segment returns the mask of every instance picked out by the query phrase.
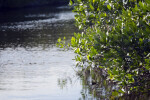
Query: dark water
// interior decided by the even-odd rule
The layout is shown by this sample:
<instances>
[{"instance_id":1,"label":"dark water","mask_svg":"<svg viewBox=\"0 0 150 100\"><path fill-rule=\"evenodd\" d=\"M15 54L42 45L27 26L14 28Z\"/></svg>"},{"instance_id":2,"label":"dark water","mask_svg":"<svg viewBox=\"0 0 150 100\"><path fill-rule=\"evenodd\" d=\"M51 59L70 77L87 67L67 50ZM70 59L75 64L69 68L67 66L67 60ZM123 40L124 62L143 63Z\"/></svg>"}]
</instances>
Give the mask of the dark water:
<instances>
[{"instance_id":1,"label":"dark water","mask_svg":"<svg viewBox=\"0 0 150 100\"><path fill-rule=\"evenodd\" d=\"M64 36L69 37L76 29L73 24L73 21L74 15L71 11L66 8L51 8L45 7L47 8L35 8L22 10L2 12L0 14L0 46L1 48L12 47L21 47L25 48L30 47L38 47L40 46L48 48L50 46L51 46L56 43L57 39L60 37Z\"/></svg>"}]
</instances>

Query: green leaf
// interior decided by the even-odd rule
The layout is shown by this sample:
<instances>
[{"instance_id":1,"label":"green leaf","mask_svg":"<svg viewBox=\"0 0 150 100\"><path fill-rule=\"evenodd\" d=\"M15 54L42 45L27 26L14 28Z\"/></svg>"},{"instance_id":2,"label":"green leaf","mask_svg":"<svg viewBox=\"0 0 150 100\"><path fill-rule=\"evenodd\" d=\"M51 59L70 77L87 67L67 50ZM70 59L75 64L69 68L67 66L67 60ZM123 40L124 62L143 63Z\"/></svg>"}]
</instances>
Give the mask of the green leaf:
<instances>
[{"instance_id":1,"label":"green leaf","mask_svg":"<svg viewBox=\"0 0 150 100\"><path fill-rule=\"evenodd\" d=\"M126 93L120 89L120 90L117 91L121 93Z\"/></svg>"},{"instance_id":2,"label":"green leaf","mask_svg":"<svg viewBox=\"0 0 150 100\"><path fill-rule=\"evenodd\" d=\"M99 66L99 68L105 68L103 66Z\"/></svg>"},{"instance_id":3,"label":"green leaf","mask_svg":"<svg viewBox=\"0 0 150 100\"><path fill-rule=\"evenodd\" d=\"M107 15L105 12L104 14L105 18Z\"/></svg>"},{"instance_id":4,"label":"green leaf","mask_svg":"<svg viewBox=\"0 0 150 100\"><path fill-rule=\"evenodd\" d=\"M140 7L143 7L145 5L140 1L139 3Z\"/></svg>"},{"instance_id":5,"label":"green leaf","mask_svg":"<svg viewBox=\"0 0 150 100\"><path fill-rule=\"evenodd\" d=\"M61 42L61 38L59 38L58 40L59 44Z\"/></svg>"},{"instance_id":6,"label":"green leaf","mask_svg":"<svg viewBox=\"0 0 150 100\"><path fill-rule=\"evenodd\" d=\"M94 10L94 6L93 8L92 4L89 4L90 8L93 10Z\"/></svg>"},{"instance_id":7,"label":"green leaf","mask_svg":"<svg viewBox=\"0 0 150 100\"><path fill-rule=\"evenodd\" d=\"M87 55L87 59L90 60L90 55Z\"/></svg>"},{"instance_id":8,"label":"green leaf","mask_svg":"<svg viewBox=\"0 0 150 100\"><path fill-rule=\"evenodd\" d=\"M110 11L111 10L111 6L109 5L107 5L107 7Z\"/></svg>"},{"instance_id":9,"label":"green leaf","mask_svg":"<svg viewBox=\"0 0 150 100\"><path fill-rule=\"evenodd\" d=\"M118 96L120 94L116 91L113 91L112 94L114 96Z\"/></svg>"},{"instance_id":10,"label":"green leaf","mask_svg":"<svg viewBox=\"0 0 150 100\"><path fill-rule=\"evenodd\" d=\"M70 0L69 4L70 6L74 4L73 3L72 0Z\"/></svg>"},{"instance_id":11,"label":"green leaf","mask_svg":"<svg viewBox=\"0 0 150 100\"><path fill-rule=\"evenodd\" d=\"M93 47L91 47L91 54L92 56L97 54L97 52L95 48Z\"/></svg>"},{"instance_id":12,"label":"green leaf","mask_svg":"<svg viewBox=\"0 0 150 100\"><path fill-rule=\"evenodd\" d=\"M95 0L93 0L93 3L95 3Z\"/></svg>"},{"instance_id":13,"label":"green leaf","mask_svg":"<svg viewBox=\"0 0 150 100\"><path fill-rule=\"evenodd\" d=\"M76 37L72 37L71 39L71 43L74 47L76 43L75 38Z\"/></svg>"},{"instance_id":14,"label":"green leaf","mask_svg":"<svg viewBox=\"0 0 150 100\"><path fill-rule=\"evenodd\" d=\"M79 54L80 52L80 48L78 48L74 51Z\"/></svg>"}]
</instances>

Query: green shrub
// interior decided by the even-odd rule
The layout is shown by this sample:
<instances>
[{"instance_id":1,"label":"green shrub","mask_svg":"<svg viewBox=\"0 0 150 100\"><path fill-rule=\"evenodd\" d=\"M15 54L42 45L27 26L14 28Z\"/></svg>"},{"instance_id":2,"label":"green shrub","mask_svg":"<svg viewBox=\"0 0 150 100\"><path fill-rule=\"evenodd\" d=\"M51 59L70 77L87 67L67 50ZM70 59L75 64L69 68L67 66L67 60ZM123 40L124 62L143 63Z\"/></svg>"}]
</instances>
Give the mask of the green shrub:
<instances>
[{"instance_id":1,"label":"green shrub","mask_svg":"<svg viewBox=\"0 0 150 100\"><path fill-rule=\"evenodd\" d=\"M127 88L131 91L138 91L145 92L150 91L150 1L148 0L74 0L74 2L70 0L70 5L74 4L74 9L73 11L77 14L75 15L76 25L84 31L81 33L75 33L71 40L71 45L74 49L78 55L74 58L79 62L81 67L85 62L87 62L95 67L99 67L107 72L108 76L108 80L111 80L118 83L121 89ZM91 67L91 71L92 69L94 67Z\"/></svg>"}]
</instances>

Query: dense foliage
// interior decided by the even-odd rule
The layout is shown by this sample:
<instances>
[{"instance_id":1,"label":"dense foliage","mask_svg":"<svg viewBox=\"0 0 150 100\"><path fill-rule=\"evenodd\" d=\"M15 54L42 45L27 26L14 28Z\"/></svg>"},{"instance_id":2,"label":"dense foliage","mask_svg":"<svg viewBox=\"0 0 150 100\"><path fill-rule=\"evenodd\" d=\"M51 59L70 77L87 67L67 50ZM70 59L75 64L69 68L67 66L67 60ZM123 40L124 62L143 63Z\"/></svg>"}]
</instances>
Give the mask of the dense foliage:
<instances>
[{"instance_id":1,"label":"dense foliage","mask_svg":"<svg viewBox=\"0 0 150 100\"><path fill-rule=\"evenodd\" d=\"M103 69L108 74L107 79L117 83L121 88L118 92L125 92L125 86L128 91L137 91L146 92L150 91L150 1L148 0L73 0L75 1L70 1L70 5L74 5L74 9L73 11L77 14L75 15L76 25L84 32L80 33L75 33L71 40L71 45L74 49L77 54L76 59L79 63L81 67L90 69L91 70L96 67ZM84 62L88 62L90 66L84 66ZM59 43L62 43L59 38Z\"/></svg>"}]
</instances>

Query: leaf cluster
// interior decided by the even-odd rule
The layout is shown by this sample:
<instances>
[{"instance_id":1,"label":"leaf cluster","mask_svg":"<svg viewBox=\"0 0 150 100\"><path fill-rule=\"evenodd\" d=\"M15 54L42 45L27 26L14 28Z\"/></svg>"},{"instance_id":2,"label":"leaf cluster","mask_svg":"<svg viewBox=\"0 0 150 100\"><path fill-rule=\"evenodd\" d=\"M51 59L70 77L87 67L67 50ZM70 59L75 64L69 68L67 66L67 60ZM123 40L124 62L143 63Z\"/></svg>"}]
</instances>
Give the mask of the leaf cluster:
<instances>
[{"instance_id":1,"label":"leaf cluster","mask_svg":"<svg viewBox=\"0 0 150 100\"><path fill-rule=\"evenodd\" d=\"M81 33L75 33L71 40L71 45L74 49L75 53L77 53L76 60L80 63L83 68L84 63L87 62L91 65L91 71L93 66L101 68L106 71L108 76L107 79L118 83L119 87L123 89L127 88L127 91L139 91L144 92L150 91L150 1L148 0L74 0L74 2L70 0L70 5L74 5L74 9L73 11L77 14L75 15L76 25L84 31Z\"/></svg>"}]
</instances>

